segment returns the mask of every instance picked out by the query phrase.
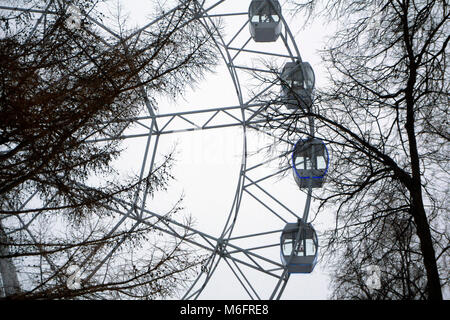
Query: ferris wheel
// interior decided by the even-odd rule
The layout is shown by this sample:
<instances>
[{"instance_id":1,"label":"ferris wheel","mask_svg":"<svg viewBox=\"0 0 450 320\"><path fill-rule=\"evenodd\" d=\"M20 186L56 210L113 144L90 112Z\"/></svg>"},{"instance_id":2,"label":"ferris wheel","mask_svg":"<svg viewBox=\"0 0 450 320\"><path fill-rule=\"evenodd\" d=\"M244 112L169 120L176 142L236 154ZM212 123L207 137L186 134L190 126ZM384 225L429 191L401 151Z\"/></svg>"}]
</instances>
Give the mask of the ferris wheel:
<instances>
[{"instance_id":1,"label":"ferris wheel","mask_svg":"<svg viewBox=\"0 0 450 320\"><path fill-rule=\"evenodd\" d=\"M190 226L182 221L166 217L152 208L144 196L138 201L122 202L124 211L114 210L120 218L111 230L115 230L129 222L131 228L147 224L170 236L182 238L182 233L178 230L186 229L193 238L185 239L190 245L206 252L207 258L198 276L182 295L182 299L200 299L206 288L213 285L213 277L223 277L222 270L224 265L250 299L280 299L292 273L311 273L317 264L319 243L316 231L308 221L313 189L322 187L329 164L329 153L323 141L316 137L313 118L309 119L309 136L296 137L296 142L279 136L274 132L262 130L265 122L264 114L268 109L284 111L271 121L283 121L284 114L312 108L315 81L313 67L302 59L299 48L284 16L281 4L276 0L253 0L245 3L246 10L236 12L231 9L239 1L225 0L197 0L192 8L196 18L211 36L227 71L227 76L233 87L237 103L233 105L220 105L220 101L211 101L211 108L190 108L175 112L158 111L146 99L146 114L130 120L139 125L142 131L105 139L125 140L144 139L143 149L139 156L142 160L138 168L142 177L147 172L152 172L161 142L167 135L188 135L194 132L235 128L241 131L241 158L233 195L225 216L217 220L224 221L215 233ZM264 184L291 170L293 175L286 177L295 183L296 192L304 191L303 212L290 208L277 188L268 188ZM268 136L284 146L287 151L269 158L254 157L249 149L252 142L250 131ZM246 203L251 200L258 209L257 219L242 220L248 213ZM281 158L288 159L288 165L274 170L268 169L268 164L279 162ZM265 101L268 92L279 92L277 102ZM110 33L108 28L91 16L89 20ZM270 225L261 225L258 220L270 215ZM31 10L43 16L53 13L45 9ZM252 78L266 79L254 86L250 85ZM29 10L15 7L1 6L3 10ZM150 22L135 33L142 32L157 22ZM269 283L270 289L261 289L260 282ZM71 7L73 18L82 13ZM105 257L94 270L98 270L108 257ZM119 247L119 243L110 250L109 256ZM77 19L67 22L74 26L78 23ZM217 208L207 208L211 212L218 212ZM218 25L219 20L224 24L224 28ZM155 226L154 218L161 222ZM270 67L268 61L276 67Z\"/></svg>"}]
</instances>

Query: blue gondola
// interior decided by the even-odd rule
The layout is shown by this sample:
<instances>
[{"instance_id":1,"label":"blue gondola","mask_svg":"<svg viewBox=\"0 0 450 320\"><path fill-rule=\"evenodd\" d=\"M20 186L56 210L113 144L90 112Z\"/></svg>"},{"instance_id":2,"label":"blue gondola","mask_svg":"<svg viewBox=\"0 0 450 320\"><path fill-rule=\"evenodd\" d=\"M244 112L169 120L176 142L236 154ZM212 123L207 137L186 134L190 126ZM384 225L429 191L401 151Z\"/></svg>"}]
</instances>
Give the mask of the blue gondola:
<instances>
[{"instance_id":1,"label":"blue gondola","mask_svg":"<svg viewBox=\"0 0 450 320\"><path fill-rule=\"evenodd\" d=\"M310 138L305 140L299 140L294 147L292 154L292 161L294 178L299 188L318 188L322 187L328 169L329 161L329 155L326 146L322 140L315 138Z\"/></svg>"}]
</instances>

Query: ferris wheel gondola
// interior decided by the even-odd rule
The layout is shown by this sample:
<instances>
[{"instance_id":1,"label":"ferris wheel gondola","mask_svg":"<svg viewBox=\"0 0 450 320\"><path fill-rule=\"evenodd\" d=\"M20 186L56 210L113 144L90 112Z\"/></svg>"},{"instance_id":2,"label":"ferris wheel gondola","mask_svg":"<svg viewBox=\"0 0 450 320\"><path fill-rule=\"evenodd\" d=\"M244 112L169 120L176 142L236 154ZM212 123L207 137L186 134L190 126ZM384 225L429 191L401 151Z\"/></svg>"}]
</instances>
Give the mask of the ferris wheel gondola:
<instances>
[{"instance_id":1,"label":"ferris wheel gondola","mask_svg":"<svg viewBox=\"0 0 450 320\"><path fill-rule=\"evenodd\" d=\"M315 231L311 224L299 220L298 223L288 223L284 228L281 235L281 260L283 264L287 269L289 273L312 273L317 262L318 250L318 239Z\"/></svg>"},{"instance_id":2,"label":"ferris wheel gondola","mask_svg":"<svg viewBox=\"0 0 450 320\"><path fill-rule=\"evenodd\" d=\"M313 92L315 85L315 75L311 65L307 62L287 62L284 66L280 76L282 81L281 88L281 93L282 101L288 109L296 109L300 108L306 110L311 108L313 100Z\"/></svg>"},{"instance_id":3,"label":"ferris wheel gondola","mask_svg":"<svg viewBox=\"0 0 450 320\"><path fill-rule=\"evenodd\" d=\"M250 32L255 42L272 42L276 41L281 33L281 21L280 17L281 11L281 7L278 1L274 0L253 0L250 5L249 10L249 16Z\"/></svg>"},{"instance_id":4,"label":"ferris wheel gondola","mask_svg":"<svg viewBox=\"0 0 450 320\"><path fill-rule=\"evenodd\" d=\"M317 138L310 138L305 140L299 140L296 144L292 153L292 162L294 178L299 188L306 188L310 187L314 188L318 188L322 187L329 164L329 156L327 148L323 141Z\"/></svg>"}]
</instances>

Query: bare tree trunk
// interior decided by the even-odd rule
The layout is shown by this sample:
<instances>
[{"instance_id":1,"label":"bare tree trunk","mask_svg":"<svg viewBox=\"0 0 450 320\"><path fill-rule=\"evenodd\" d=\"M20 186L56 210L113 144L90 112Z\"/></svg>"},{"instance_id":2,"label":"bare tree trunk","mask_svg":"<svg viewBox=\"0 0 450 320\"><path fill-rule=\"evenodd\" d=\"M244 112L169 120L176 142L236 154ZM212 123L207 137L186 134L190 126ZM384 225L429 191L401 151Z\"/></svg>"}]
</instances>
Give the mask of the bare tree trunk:
<instances>
[{"instance_id":1,"label":"bare tree trunk","mask_svg":"<svg viewBox=\"0 0 450 320\"><path fill-rule=\"evenodd\" d=\"M414 101L413 90L417 77L417 65L411 57L410 62L410 76L407 87L406 93L407 119L405 127L407 132L410 155L412 176L411 184L409 187L412 203L412 213L417 229L417 234L420 240L420 244L427 276L428 300L441 300L443 299L436 259L430 228L423 202L422 188L420 166L420 162L415 129ZM413 57L412 48L407 52Z\"/></svg>"},{"instance_id":2,"label":"bare tree trunk","mask_svg":"<svg viewBox=\"0 0 450 320\"><path fill-rule=\"evenodd\" d=\"M423 256L424 265L426 270L427 279L428 300L441 300L443 299L439 276L436 260L435 251L433 245L429 224L426 215L421 198L420 200L413 199L414 207L412 212L417 230L417 234L420 240L420 245Z\"/></svg>"},{"instance_id":3,"label":"bare tree trunk","mask_svg":"<svg viewBox=\"0 0 450 320\"><path fill-rule=\"evenodd\" d=\"M20 291L20 286L17 275L16 269L13 262L11 258L1 258L2 256L6 256L10 254L9 250L8 245L3 245L8 243L6 234L0 221L0 272L2 279L3 285L3 289L6 297L16 294Z\"/></svg>"}]
</instances>

